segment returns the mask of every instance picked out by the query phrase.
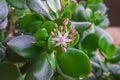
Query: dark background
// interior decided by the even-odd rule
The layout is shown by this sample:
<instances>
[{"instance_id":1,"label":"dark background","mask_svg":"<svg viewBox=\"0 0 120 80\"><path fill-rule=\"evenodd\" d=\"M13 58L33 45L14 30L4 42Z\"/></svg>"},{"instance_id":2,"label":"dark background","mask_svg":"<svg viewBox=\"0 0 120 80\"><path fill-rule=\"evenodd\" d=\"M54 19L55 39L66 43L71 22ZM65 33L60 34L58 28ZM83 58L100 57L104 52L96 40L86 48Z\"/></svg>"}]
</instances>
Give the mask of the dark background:
<instances>
[{"instance_id":1,"label":"dark background","mask_svg":"<svg viewBox=\"0 0 120 80\"><path fill-rule=\"evenodd\" d=\"M120 26L120 0L104 0L104 2L108 8L108 14L110 21L111 25L109 26L116 26L114 27L119 26Z\"/></svg>"}]
</instances>

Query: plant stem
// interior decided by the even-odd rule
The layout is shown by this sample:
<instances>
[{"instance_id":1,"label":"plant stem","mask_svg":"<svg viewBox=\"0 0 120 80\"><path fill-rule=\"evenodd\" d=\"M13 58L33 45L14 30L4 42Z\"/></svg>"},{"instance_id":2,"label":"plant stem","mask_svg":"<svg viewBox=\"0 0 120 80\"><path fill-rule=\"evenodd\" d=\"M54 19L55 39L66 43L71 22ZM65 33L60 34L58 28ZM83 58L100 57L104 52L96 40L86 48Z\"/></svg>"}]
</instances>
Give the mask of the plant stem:
<instances>
[{"instance_id":1,"label":"plant stem","mask_svg":"<svg viewBox=\"0 0 120 80\"><path fill-rule=\"evenodd\" d=\"M3 31L0 31L0 43L4 38L4 36L5 30L1 30Z\"/></svg>"}]
</instances>

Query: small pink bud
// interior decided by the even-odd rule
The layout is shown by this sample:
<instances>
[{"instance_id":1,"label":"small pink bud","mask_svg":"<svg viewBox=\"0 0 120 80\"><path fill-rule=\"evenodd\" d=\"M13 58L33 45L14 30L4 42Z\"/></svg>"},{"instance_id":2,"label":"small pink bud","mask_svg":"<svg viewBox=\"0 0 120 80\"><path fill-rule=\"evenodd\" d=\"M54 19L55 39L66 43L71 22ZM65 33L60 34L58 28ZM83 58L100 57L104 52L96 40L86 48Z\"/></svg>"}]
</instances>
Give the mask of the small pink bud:
<instances>
[{"instance_id":1,"label":"small pink bud","mask_svg":"<svg viewBox=\"0 0 120 80\"><path fill-rule=\"evenodd\" d=\"M49 35L54 36L55 35L54 32L50 32L52 33Z\"/></svg>"},{"instance_id":2,"label":"small pink bud","mask_svg":"<svg viewBox=\"0 0 120 80\"><path fill-rule=\"evenodd\" d=\"M67 52L66 48L63 47L62 50L65 54Z\"/></svg>"},{"instance_id":3,"label":"small pink bud","mask_svg":"<svg viewBox=\"0 0 120 80\"><path fill-rule=\"evenodd\" d=\"M53 44L56 42L52 41L52 45Z\"/></svg>"},{"instance_id":4,"label":"small pink bud","mask_svg":"<svg viewBox=\"0 0 120 80\"><path fill-rule=\"evenodd\" d=\"M63 30L63 26L59 26L59 30L62 31Z\"/></svg>"},{"instance_id":5,"label":"small pink bud","mask_svg":"<svg viewBox=\"0 0 120 80\"><path fill-rule=\"evenodd\" d=\"M77 0L70 0L72 1L70 2L77 3Z\"/></svg>"},{"instance_id":6,"label":"small pink bud","mask_svg":"<svg viewBox=\"0 0 120 80\"><path fill-rule=\"evenodd\" d=\"M67 25L69 21L69 19L65 19L63 23L65 25Z\"/></svg>"},{"instance_id":7,"label":"small pink bud","mask_svg":"<svg viewBox=\"0 0 120 80\"><path fill-rule=\"evenodd\" d=\"M77 31L73 30L70 32L74 35L77 33L75 32Z\"/></svg>"}]
</instances>

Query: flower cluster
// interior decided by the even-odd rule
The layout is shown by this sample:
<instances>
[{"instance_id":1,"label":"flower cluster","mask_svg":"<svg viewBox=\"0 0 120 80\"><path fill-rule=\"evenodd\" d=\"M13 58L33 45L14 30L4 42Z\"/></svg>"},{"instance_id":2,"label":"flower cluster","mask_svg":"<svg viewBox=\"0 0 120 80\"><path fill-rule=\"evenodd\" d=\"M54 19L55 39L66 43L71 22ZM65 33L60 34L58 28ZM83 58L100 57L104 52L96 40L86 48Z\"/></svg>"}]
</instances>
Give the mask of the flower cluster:
<instances>
[{"instance_id":1,"label":"flower cluster","mask_svg":"<svg viewBox=\"0 0 120 80\"><path fill-rule=\"evenodd\" d=\"M72 25L68 26L69 21L70 20L66 19L63 21L63 25L58 26L56 23L55 26L56 26L51 33L52 39L52 44L55 44L56 49L57 47L61 47L63 53L64 51L64 53L68 50L66 48L73 42L74 42L75 37L76 33L76 32Z\"/></svg>"}]
</instances>

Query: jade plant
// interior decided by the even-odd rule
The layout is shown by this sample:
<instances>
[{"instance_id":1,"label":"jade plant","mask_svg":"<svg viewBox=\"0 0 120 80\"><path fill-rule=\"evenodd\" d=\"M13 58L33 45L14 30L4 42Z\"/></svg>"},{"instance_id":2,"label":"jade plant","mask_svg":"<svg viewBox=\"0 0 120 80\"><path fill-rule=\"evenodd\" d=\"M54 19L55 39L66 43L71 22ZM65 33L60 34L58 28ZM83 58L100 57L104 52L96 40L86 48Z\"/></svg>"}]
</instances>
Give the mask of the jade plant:
<instances>
[{"instance_id":1,"label":"jade plant","mask_svg":"<svg viewBox=\"0 0 120 80\"><path fill-rule=\"evenodd\" d=\"M119 74L120 76L120 68L119 64L120 56L120 47L114 45L114 41L110 35L104 31L109 25L109 20L107 16L107 8L103 2L103 0L87 0L83 1L71 0L0 0L0 57L0 80L113 80L120 79Z\"/></svg>"}]
</instances>

